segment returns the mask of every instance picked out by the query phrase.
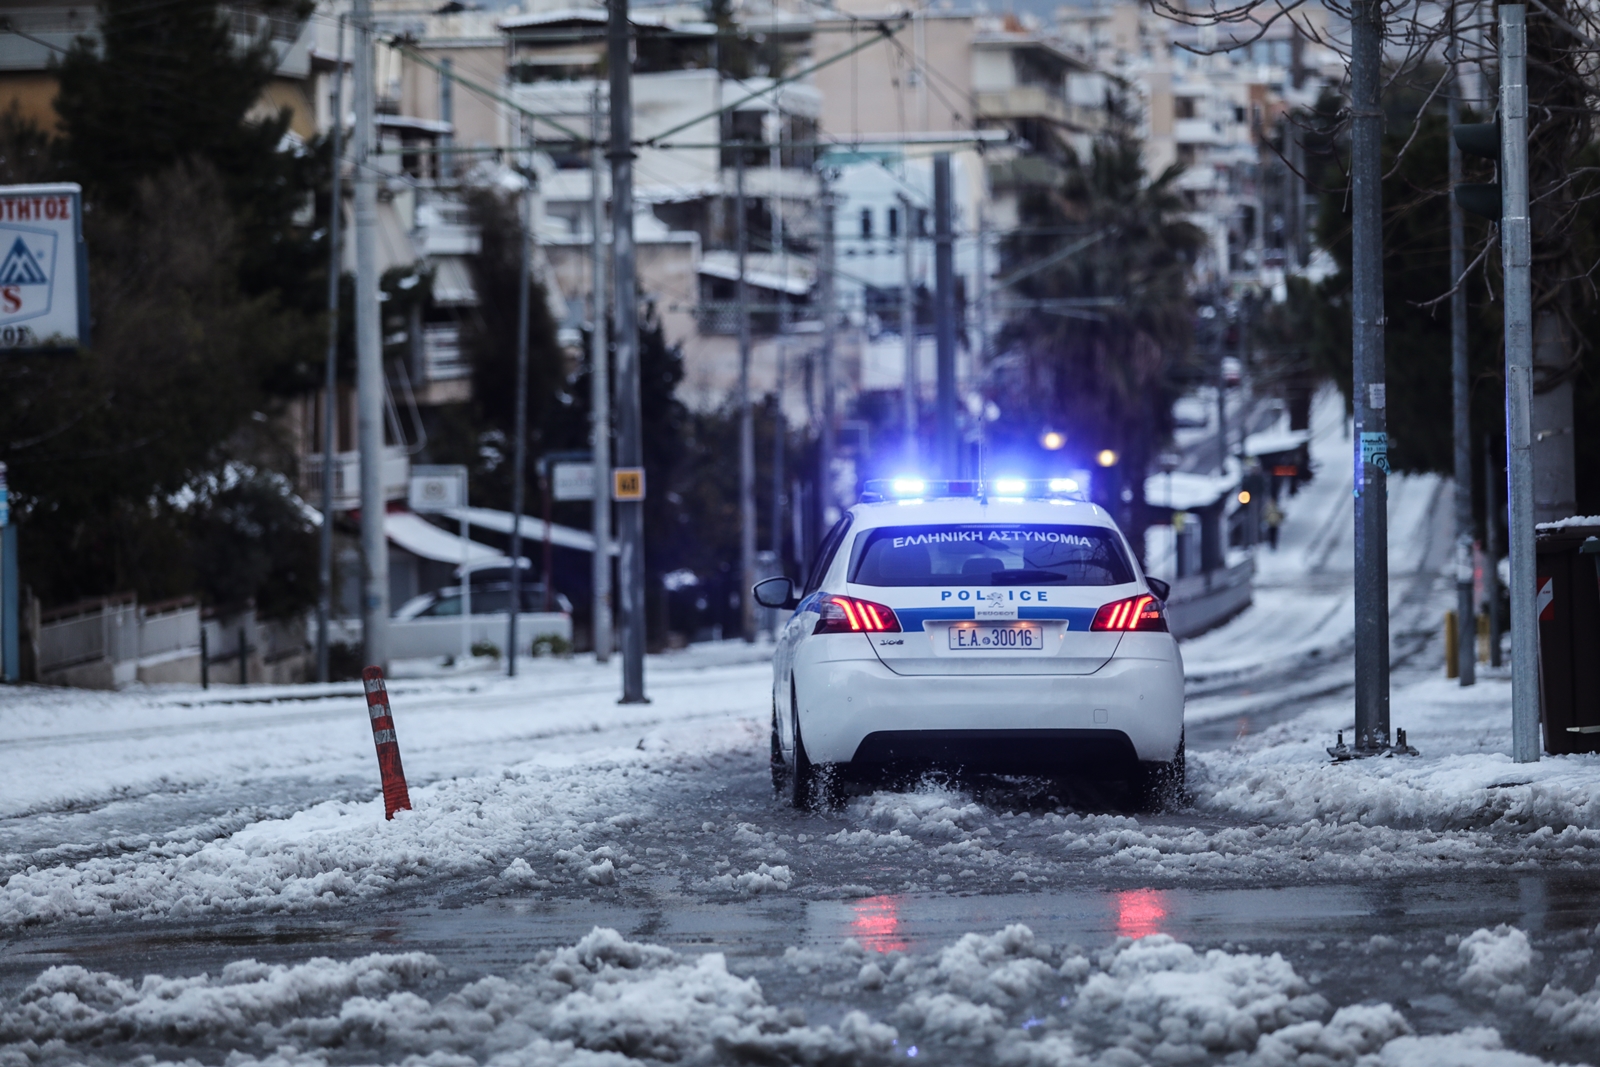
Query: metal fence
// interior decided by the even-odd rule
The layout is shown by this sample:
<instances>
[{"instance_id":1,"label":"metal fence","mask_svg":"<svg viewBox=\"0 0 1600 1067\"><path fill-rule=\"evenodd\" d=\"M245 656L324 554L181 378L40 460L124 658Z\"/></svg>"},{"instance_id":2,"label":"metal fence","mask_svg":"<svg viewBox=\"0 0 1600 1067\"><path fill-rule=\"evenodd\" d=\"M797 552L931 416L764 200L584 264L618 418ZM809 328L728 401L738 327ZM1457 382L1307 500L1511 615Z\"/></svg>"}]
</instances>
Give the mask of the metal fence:
<instances>
[{"instance_id":1,"label":"metal fence","mask_svg":"<svg viewBox=\"0 0 1600 1067\"><path fill-rule=\"evenodd\" d=\"M39 636L39 670L43 673L100 661L123 662L137 658L139 645L138 604L131 594L121 597L111 597L85 601L43 615Z\"/></svg>"}]
</instances>

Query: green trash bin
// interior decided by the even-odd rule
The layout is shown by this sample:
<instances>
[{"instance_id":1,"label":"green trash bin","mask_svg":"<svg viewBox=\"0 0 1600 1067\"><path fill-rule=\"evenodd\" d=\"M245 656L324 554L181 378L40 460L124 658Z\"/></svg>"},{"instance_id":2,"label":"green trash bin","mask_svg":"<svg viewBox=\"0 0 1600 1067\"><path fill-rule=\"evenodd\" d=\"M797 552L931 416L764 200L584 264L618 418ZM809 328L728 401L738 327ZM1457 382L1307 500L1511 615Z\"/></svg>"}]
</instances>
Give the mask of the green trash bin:
<instances>
[{"instance_id":1,"label":"green trash bin","mask_svg":"<svg viewBox=\"0 0 1600 1067\"><path fill-rule=\"evenodd\" d=\"M1600 565L1600 526L1541 525L1536 535L1542 695L1545 751L1551 754L1600 753Z\"/></svg>"}]
</instances>

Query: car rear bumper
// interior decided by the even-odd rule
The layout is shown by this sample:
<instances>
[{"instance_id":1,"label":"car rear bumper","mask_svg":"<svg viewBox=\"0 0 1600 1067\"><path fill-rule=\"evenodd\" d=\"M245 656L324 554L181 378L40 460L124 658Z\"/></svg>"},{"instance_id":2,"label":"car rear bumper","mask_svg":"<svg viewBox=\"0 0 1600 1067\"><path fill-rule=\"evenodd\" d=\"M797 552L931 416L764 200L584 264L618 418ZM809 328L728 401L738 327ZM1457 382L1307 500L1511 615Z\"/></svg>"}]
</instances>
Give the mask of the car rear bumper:
<instances>
[{"instance_id":1,"label":"car rear bumper","mask_svg":"<svg viewBox=\"0 0 1600 1067\"><path fill-rule=\"evenodd\" d=\"M1175 653L1169 658L1114 658L1093 675L900 676L875 660L831 660L796 664L795 676L801 734L811 761L869 766L897 763L948 766L1005 773L1080 772L1106 760L1118 763L1117 771L1132 760L1163 761L1174 759L1183 730L1183 680L1181 663Z\"/></svg>"}]
</instances>

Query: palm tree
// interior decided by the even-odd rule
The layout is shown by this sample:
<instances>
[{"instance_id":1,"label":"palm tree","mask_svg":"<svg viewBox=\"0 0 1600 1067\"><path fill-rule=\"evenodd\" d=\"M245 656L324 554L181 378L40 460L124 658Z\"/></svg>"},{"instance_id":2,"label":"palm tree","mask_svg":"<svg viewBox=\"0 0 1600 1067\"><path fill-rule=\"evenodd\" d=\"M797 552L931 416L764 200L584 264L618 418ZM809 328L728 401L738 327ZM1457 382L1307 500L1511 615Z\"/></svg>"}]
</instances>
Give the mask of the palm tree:
<instances>
[{"instance_id":1,"label":"palm tree","mask_svg":"<svg viewBox=\"0 0 1600 1067\"><path fill-rule=\"evenodd\" d=\"M1169 437L1177 371L1189 360L1194 304L1190 294L1192 266L1205 245L1204 233L1183 218L1187 208L1174 185L1182 167L1174 165L1152 180L1145 175L1140 144L1119 112L1111 130L1095 142L1089 161L1068 160L1061 184L1024 196L1020 229L1002 245L1003 274L1019 277L1008 289L1019 297L1017 314L1001 330L990 369L990 393L1003 412L993 444L998 454L1037 453L1042 433L1053 430L1066 436L1066 454L1073 465L1091 467L1105 449L1117 456L1094 490L1094 497L1120 515L1137 543L1145 524L1142 483L1151 455ZM1054 261L1021 277L1030 265L1048 262Z\"/></svg>"}]
</instances>

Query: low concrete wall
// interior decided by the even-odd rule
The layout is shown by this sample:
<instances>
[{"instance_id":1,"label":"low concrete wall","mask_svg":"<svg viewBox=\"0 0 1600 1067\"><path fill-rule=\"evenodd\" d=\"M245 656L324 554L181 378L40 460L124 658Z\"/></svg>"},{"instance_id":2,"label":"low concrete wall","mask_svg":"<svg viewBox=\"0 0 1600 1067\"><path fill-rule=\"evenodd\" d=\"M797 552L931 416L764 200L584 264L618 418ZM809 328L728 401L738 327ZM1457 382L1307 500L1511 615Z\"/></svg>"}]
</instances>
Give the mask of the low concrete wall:
<instances>
[{"instance_id":1,"label":"low concrete wall","mask_svg":"<svg viewBox=\"0 0 1600 1067\"><path fill-rule=\"evenodd\" d=\"M196 650L175 652L170 654L142 659L137 663L136 676L139 682L150 684L175 684L198 685L201 679L200 653Z\"/></svg>"},{"instance_id":2,"label":"low concrete wall","mask_svg":"<svg viewBox=\"0 0 1600 1067\"><path fill-rule=\"evenodd\" d=\"M1196 636L1224 623L1249 606L1253 598L1254 559L1248 559L1233 566L1183 578L1173 583L1172 593L1167 602L1168 626L1175 637L1182 639Z\"/></svg>"}]
</instances>

